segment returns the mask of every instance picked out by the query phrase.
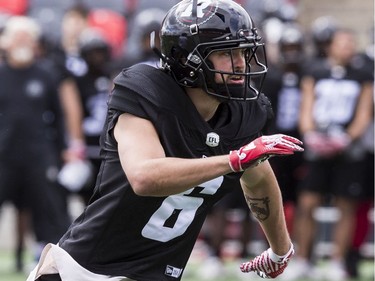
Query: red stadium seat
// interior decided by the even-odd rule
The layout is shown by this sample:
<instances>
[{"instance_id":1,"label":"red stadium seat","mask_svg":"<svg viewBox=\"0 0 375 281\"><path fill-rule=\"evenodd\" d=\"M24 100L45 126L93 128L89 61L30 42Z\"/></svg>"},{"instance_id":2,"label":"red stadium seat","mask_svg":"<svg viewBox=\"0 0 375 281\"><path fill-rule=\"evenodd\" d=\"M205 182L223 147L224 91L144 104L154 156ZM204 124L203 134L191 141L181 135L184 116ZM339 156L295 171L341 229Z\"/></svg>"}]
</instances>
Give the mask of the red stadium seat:
<instances>
[{"instance_id":1,"label":"red stadium seat","mask_svg":"<svg viewBox=\"0 0 375 281\"><path fill-rule=\"evenodd\" d=\"M10 0L12 1L6 0L0 0L0 13L4 13L14 15L24 15L26 12L28 8L29 2L28 4L28 0Z\"/></svg>"},{"instance_id":2,"label":"red stadium seat","mask_svg":"<svg viewBox=\"0 0 375 281\"><path fill-rule=\"evenodd\" d=\"M122 54L124 45L126 44L127 32L127 22L125 18L119 13L109 9L102 8L98 9L95 9L91 11L88 18L88 22L89 26L98 30L105 38L110 44L112 48L114 57L118 56Z\"/></svg>"}]
</instances>

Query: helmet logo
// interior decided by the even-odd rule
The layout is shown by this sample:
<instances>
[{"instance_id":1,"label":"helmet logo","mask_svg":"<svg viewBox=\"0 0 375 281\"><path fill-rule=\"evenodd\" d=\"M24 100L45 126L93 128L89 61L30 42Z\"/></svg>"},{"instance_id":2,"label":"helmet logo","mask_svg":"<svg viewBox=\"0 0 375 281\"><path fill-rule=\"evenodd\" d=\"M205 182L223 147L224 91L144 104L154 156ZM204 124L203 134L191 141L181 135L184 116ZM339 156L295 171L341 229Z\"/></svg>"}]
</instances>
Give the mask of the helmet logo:
<instances>
[{"instance_id":1,"label":"helmet logo","mask_svg":"<svg viewBox=\"0 0 375 281\"><path fill-rule=\"evenodd\" d=\"M193 19L193 3L191 2L184 5L182 3L175 13L177 21L182 25L189 27L191 24L195 24L199 25L203 24L212 18L215 14L218 8L218 1L200 0L197 5L196 9L197 19Z\"/></svg>"},{"instance_id":2,"label":"helmet logo","mask_svg":"<svg viewBox=\"0 0 375 281\"><path fill-rule=\"evenodd\" d=\"M213 132L211 132L207 134L206 139L206 144L211 147L217 147L219 144L220 139L219 135Z\"/></svg>"}]
</instances>

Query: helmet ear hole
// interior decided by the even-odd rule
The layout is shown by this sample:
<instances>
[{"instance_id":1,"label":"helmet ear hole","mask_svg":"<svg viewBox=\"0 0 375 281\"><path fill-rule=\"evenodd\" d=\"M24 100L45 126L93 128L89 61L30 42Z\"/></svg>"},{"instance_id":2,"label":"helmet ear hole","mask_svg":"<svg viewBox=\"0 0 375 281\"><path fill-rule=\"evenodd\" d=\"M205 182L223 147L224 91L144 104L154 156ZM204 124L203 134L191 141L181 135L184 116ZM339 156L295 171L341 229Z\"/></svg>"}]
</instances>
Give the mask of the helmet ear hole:
<instances>
[{"instance_id":1,"label":"helmet ear hole","mask_svg":"<svg viewBox=\"0 0 375 281\"><path fill-rule=\"evenodd\" d=\"M184 49L179 46L173 46L171 50L171 55L175 62L184 64L186 61L188 56L188 52Z\"/></svg>"}]
</instances>

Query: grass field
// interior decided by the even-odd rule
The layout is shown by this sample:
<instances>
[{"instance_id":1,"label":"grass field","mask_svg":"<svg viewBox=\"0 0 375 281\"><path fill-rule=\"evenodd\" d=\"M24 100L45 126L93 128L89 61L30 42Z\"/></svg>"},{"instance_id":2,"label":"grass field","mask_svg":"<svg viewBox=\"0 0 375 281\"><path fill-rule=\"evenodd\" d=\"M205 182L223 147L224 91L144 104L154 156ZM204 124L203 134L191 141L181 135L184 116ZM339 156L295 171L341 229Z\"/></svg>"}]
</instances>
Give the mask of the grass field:
<instances>
[{"instance_id":1,"label":"grass field","mask_svg":"<svg viewBox=\"0 0 375 281\"><path fill-rule=\"evenodd\" d=\"M26 281L26 273L16 273L14 269L14 263L13 256L8 252L4 251L0 251L0 281ZM244 274L240 273L238 268L239 262L232 261L225 264L225 273L219 278L215 279L215 281L233 281L252 280L256 281L263 280L268 280L266 279L261 279L256 276L248 274ZM357 279L352 279L351 281L374 281L374 260L369 260L362 263L360 267L361 277ZM200 262L192 261L188 266L183 277L182 281L203 281L199 276ZM26 264L31 263L31 258L26 255L25 260ZM298 281L314 281L316 280L310 279L302 279Z\"/></svg>"}]
</instances>

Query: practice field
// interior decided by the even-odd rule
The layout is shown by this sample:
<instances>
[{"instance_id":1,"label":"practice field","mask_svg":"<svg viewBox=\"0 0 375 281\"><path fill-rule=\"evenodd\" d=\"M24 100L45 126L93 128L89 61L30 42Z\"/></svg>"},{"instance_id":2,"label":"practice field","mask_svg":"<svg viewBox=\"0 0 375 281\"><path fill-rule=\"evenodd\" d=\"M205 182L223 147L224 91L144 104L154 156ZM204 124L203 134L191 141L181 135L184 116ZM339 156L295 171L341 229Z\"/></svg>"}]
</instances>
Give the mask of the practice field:
<instances>
[{"instance_id":1,"label":"practice field","mask_svg":"<svg viewBox=\"0 0 375 281\"><path fill-rule=\"evenodd\" d=\"M6 251L0 251L0 281L26 281L26 273L15 273L14 268L14 263L13 256L10 252ZM215 281L238 281L247 280L252 281L266 280L253 275L240 273L238 267L240 261L230 261L225 264L225 272L220 278L216 278ZM361 274L361 278L355 279L350 280L352 281L374 281L374 260L369 260L362 263L360 268ZM203 269L199 266L204 263L193 261L189 265L184 275L183 281L203 281L198 274ZM25 260L26 263L30 263L31 261L30 256L26 255ZM298 281L317 281L310 279L302 279Z\"/></svg>"}]
</instances>

